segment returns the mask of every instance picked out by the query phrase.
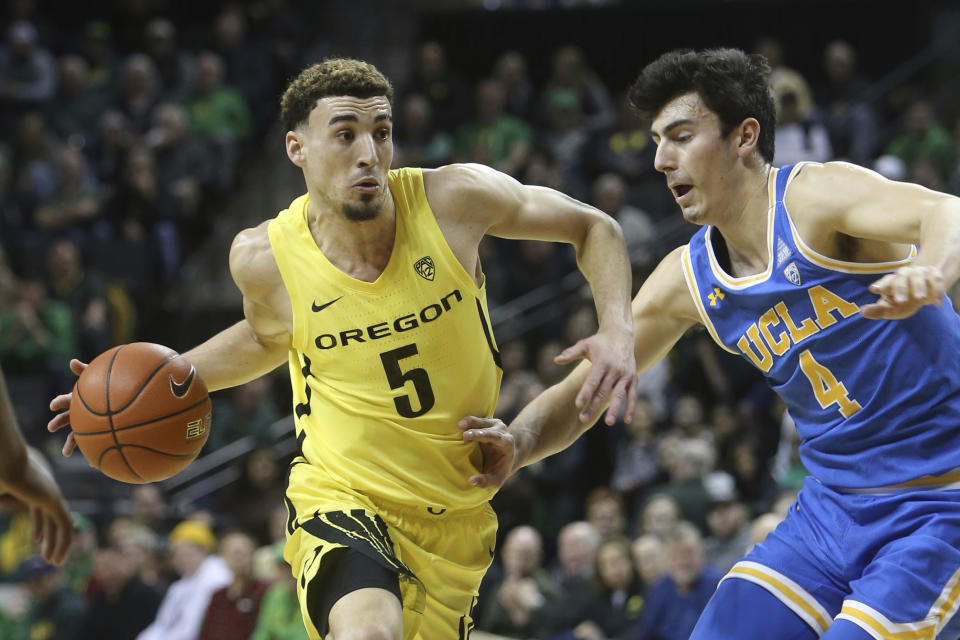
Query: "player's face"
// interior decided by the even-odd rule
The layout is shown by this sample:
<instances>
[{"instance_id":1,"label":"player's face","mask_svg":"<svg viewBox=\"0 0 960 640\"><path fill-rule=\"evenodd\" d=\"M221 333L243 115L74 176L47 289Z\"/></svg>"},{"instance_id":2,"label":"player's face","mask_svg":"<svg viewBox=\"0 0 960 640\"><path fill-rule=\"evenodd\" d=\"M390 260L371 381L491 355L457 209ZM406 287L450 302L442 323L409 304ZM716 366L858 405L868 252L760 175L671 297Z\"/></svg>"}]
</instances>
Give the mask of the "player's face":
<instances>
[{"instance_id":1,"label":"player's face","mask_svg":"<svg viewBox=\"0 0 960 640\"><path fill-rule=\"evenodd\" d=\"M309 116L308 126L302 131L303 164L296 163L304 168L309 187L331 206L340 210L347 219L358 221L373 219L382 211L389 192L387 177L393 154L392 131L392 115L389 101L384 96L362 99L346 96L321 98Z\"/></svg>"},{"instance_id":2,"label":"player's face","mask_svg":"<svg viewBox=\"0 0 960 640\"><path fill-rule=\"evenodd\" d=\"M717 115L708 108L696 92L677 97L666 104L655 117L651 125L651 134L657 148L654 164L656 169L665 174L667 183L681 209L685 219L698 224L712 223L710 211L723 211L724 197L738 158L732 136L722 138Z\"/></svg>"}]
</instances>

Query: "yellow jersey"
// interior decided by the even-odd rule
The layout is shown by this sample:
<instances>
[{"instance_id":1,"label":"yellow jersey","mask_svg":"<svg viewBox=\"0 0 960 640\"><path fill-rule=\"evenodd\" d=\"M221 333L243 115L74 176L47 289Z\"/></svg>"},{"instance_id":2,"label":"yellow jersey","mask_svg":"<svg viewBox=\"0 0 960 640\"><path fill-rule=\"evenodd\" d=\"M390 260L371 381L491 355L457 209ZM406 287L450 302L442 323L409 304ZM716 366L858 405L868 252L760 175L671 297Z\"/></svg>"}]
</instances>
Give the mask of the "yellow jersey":
<instances>
[{"instance_id":1,"label":"yellow jersey","mask_svg":"<svg viewBox=\"0 0 960 640\"><path fill-rule=\"evenodd\" d=\"M427 201L420 168L389 171L389 185L396 208L396 238L387 266L374 282L360 281L341 272L320 251L308 225L309 194L298 197L267 226L271 246L292 304L293 332L289 358L296 430L302 461L343 488L396 504L425 505L432 510L472 508L490 499L492 492L471 486L467 479L481 468L482 455L476 443L464 443L457 422L466 415L491 416L495 408L502 373L489 319L484 286L478 287L451 250Z\"/></svg>"}]
</instances>

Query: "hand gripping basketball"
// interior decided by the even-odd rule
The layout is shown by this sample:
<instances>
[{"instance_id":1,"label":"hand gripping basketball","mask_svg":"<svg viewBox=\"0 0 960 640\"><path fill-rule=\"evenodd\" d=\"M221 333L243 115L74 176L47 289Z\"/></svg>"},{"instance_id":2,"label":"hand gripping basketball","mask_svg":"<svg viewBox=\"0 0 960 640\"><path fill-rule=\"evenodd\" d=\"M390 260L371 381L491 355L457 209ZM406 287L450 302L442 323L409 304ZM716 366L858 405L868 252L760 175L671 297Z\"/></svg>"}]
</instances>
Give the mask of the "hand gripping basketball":
<instances>
[{"instance_id":1,"label":"hand gripping basketball","mask_svg":"<svg viewBox=\"0 0 960 640\"><path fill-rule=\"evenodd\" d=\"M71 362L71 368L79 377L72 393L59 396L52 401L51 410L57 410L69 407L69 411L56 415L47 426L51 432L68 425L73 429L64 447L64 455L71 455L74 445L79 447L89 464L113 479L135 484L159 481L173 476L195 459L208 437L211 420L211 405L205 384L185 357L164 346L150 343L131 343L108 350L86 365L76 360Z\"/></svg>"}]
</instances>

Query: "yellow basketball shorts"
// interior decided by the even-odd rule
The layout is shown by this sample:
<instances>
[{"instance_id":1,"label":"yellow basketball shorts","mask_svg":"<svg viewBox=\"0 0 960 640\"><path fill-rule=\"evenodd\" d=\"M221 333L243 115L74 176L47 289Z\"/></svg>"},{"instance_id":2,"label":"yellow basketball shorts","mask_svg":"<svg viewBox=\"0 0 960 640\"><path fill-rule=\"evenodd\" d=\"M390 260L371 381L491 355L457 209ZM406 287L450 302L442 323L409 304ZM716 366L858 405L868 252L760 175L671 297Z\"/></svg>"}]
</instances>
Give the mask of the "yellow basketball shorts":
<instances>
[{"instance_id":1,"label":"yellow basketball shorts","mask_svg":"<svg viewBox=\"0 0 960 640\"><path fill-rule=\"evenodd\" d=\"M474 625L471 614L476 602L480 583L492 560L497 527L496 514L487 502L468 510L445 511L426 506L381 504L331 481L317 480L317 474L310 473L310 484L297 479L300 463L293 466L286 499L288 518L284 558L291 566L296 581L302 616L311 640L323 640L307 609L307 587L319 571L325 557L333 550L348 547L398 573L403 610L404 640L438 640L465 639Z\"/></svg>"}]
</instances>

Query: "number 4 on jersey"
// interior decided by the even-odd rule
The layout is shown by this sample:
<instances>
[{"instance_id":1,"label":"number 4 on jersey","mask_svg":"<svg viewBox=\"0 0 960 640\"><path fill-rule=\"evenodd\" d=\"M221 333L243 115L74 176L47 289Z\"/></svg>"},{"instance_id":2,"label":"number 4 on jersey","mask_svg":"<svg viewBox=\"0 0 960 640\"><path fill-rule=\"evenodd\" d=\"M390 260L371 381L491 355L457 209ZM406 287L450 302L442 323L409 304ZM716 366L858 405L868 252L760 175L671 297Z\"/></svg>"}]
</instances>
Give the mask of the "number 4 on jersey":
<instances>
[{"instance_id":1,"label":"number 4 on jersey","mask_svg":"<svg viewBox=\"0 0 960 640\"><path fill-rule=\"evenodd\" d=\"M800 367L809 380L815 396L821 407L825 409L836 403L840 412L847 419L861 409L861 405L854 399L850 398L846 388L833 374L829 369L815 360L808 349L800 353L799 359Z\"/></svg>"}]
</instances>

